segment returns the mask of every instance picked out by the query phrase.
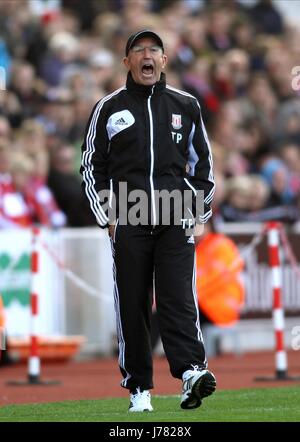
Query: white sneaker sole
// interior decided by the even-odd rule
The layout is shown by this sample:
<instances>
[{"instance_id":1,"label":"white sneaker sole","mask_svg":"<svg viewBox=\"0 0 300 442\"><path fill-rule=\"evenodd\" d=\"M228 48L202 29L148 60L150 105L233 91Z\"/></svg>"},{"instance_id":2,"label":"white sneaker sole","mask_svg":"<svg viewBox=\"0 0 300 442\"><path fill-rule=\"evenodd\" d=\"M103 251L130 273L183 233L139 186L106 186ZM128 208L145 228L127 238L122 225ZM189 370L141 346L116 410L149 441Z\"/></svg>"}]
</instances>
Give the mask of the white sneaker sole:
<instances>
[{"instance_id":1,"label":"white sneaker sole","mask_svg":"<svg viewBox=\"0 0 300 442\"><path fill-rule=\"evenodd\" d=\"M213 374L209 370L205 370L204 369L205 373L201 373L201 375L195 382L188 397L180 403L182 409L191 409L198 408L202 403L202 399L211 395L215 391L216 387L216 380Z\"/></svg>"},{"instance_id":2,"label":"white sneaker sole","mask_svg":"<svg viewBox=\"0 0 300 442\"><path fill-rule=\"evenodd\" d=\"M153 411L153 407L149 408L142 408L144 409L138 408L138 409L133 407L131 409L130 407L128 411L131 412L151 412Z\"/></svg>"}]
</instances>

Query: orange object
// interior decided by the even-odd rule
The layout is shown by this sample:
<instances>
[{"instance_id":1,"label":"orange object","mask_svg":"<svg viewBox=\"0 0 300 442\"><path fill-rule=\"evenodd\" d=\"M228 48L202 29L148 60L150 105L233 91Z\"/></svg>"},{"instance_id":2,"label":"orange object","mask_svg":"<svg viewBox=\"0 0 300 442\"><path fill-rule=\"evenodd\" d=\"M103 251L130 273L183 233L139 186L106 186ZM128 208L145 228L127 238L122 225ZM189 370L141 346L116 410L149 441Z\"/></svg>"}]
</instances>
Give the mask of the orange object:
<instances>
[{"instance_id":1,"label":"orange object","mask_svg":"<svg viewBox=\"0 0 300 442\"><path fill-rule=\"evenodd\" d=\"M48 361L46 362L54 361L58 362L59 361L64 362L74 357L79 352L80 348L85 341L84 336L59 336L55 337L39 337L38 340L39 354L42 361ZM8 341L9 343L10 353L15 361L22 362L27 361L30 354L30 339L26 338L14 338L10 337Z\"/></svg>"},{"instance_id":2,"label":"orange object","mask_svg":"<svg viewBox=\"0 0 300 442\"><path fill-rule=\"evenodd\" d=\"M244 262L235 243L224 234L216 233L208 233L198 244L196 248L197 264L197 273L196 282L198 294L199 305L201 309L212 322L219 326L229 326L238 321L240 315L240 311L244 303L244 288L240 276L244 266Z\"/></svg>"}]
</instances>

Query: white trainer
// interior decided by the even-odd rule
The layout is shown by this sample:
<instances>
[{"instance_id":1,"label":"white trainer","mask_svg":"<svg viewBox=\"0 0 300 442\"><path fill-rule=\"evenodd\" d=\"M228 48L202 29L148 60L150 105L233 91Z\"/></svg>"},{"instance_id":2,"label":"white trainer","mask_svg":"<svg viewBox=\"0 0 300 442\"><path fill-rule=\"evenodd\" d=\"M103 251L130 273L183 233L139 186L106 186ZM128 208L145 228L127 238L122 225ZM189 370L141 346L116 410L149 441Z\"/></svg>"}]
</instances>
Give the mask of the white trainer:
<instances>
[{"instance_id":1,"label":"white trainer","mask_svg":"<svg viewBox=\"0 0 300 442\"><path fill-rule=\"evenodd\" d=\"M152 412L153 408L151 404L151 395L149 391L144 389L142 392L138 386L134 392L130 394L130 399L129 412Z\"/></svg>"},{"instance_id":2,"label":"white trainer","mask_svg":"<svg viewBox=\"0 0 300 442\"><path fill-rule=\"evenodd\" d=\"M196 370L188 370L184 372L182 379L183 380L181 402L181 408L186 409L191 409L199 407L202 403L202 399L210 395L215 391L216 387L216 380L213 374L208 370L204 370L200 371Z\"/></svg>"}]
</instances>

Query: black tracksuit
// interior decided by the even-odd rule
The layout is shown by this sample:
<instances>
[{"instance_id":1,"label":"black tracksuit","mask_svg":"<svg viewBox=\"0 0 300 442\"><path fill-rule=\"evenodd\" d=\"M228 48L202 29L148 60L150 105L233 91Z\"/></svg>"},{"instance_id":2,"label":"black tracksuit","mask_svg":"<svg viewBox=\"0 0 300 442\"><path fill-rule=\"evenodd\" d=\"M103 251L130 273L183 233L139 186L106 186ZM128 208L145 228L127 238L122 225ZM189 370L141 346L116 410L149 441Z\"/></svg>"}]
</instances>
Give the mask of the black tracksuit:
<instances>
[{"instance_id":1,"label":"black tracksuit","mask_svg":"<svg viewBox=\"0 0 300 442\"><path fill-rule=\"evenodd\" d=\"M205 223L211 215L210 204L213 196L214 186L210 148L197 100L190 95L166 85L164 73L154 86L137 85L129 72L126 85L98 102L94 108L89 121L82 150L82 162L83 186L99 225L104 228L110 223L109 214L98 194L100 190L114 191L117 201L117 218L114 236L111 240L114 259L115 303L119 349L119 364L123 377L122 386L132 390L139 385L143 389L152 388L152 365L150 332L151 310L150 288L154 282L160 332L172 375L180 379L184 371L197 364L200 368L207 366L200 327L195 281L196 273L194 262L194 242L192 236L188 237L182 225L162 225L160 209L155 204L154 194L156 190L191 190L193 195L200 191L204 191L204 208L197 212L194 196L190 208L197 223ZM118 184L126 181L128 192L141 188L149 197L149 217L143 225L121 224L118 220L121 209L118 203Z\"/></svg>"}]
</instances>

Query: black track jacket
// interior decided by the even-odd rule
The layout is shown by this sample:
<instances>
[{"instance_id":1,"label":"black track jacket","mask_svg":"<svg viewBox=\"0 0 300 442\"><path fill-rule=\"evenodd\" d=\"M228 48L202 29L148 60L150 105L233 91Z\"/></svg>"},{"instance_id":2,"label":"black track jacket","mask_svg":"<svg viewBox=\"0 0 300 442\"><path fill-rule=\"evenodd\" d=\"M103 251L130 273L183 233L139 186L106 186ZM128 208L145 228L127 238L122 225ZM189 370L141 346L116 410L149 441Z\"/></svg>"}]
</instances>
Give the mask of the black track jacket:
<instances>
[{"instance_id":1,"label":"black track jacket","mask_svg":"<svg viewBox=\"0 0 300 442\"><path fill-rule=\"evenodd\" d=\"M194 196L200 190L204 191L204 210L197 214L193 205L192 210L196 223L205 223L211 216L210 204L213 198L214 186L211 151L206 131L202 120L200 107L195 97L187 93L166 85L165 75L161 73L161 79L153 87L136 84L129 72L126 85L100 100L94 107L89 120L82 149L82 161L80 171L83 176L83 187L97 221L102 228L109 224L108 211L104 210L99 198L98 192L105 189L118 195L118 183L126 181L129 191L139 189L146 191L150 202L151 220L152 226L157 224L154 200L154 190L192 190Z\"/></svg>"}]
</instances>

